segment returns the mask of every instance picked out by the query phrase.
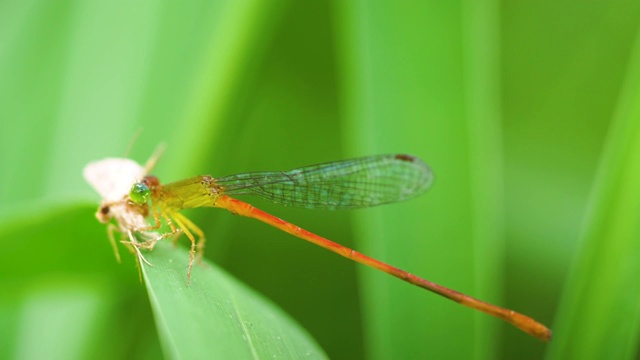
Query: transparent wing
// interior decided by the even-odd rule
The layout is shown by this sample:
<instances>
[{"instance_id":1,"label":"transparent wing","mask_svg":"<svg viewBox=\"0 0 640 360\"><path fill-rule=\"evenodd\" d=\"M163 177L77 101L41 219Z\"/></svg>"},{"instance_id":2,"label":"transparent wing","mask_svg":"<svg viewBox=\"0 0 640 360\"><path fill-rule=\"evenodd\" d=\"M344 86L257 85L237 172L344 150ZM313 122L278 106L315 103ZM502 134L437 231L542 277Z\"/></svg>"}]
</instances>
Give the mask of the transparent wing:
<instances>
[{"instance_id":1,"label":"transparent wing","mask_svg":"<svg viewBox=\"0 0 640 360\"><path fill-rule=\"evenodd\" d=\"M253 172L218 178L214 181L222 192L229 195L256 195L283 205L309 208L332 209L353 209L400 201L415 197L428 189L433 182L433 174L429 166L418 158L408 155L397 154L374 156L308 166L282 172Z\"/></svg>"}]
</instances>

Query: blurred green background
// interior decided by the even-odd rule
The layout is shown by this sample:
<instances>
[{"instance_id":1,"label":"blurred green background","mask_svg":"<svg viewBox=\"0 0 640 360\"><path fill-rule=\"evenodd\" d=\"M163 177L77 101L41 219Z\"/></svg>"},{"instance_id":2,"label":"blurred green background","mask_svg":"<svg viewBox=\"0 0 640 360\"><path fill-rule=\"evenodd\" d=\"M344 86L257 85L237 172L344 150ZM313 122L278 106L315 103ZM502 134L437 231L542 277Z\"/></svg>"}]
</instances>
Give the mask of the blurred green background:
<instances>
[{"instance_id":1,"label":"blurred green background","mask_svg":"<svg viewBox=\"0 0 640 360\"><path fill-rule=\"evenodd\" d=\"M508 359L637 358L640 322L640 189L640 46L637 41L640 1L503 1L427 2L246 0L199 2L52 1L0 1L0 305L0 358L156 358L163 355L145 288L141 284L131 255L116 263L104 227L93 216L100 199L82 178L82 169L88 162L106 157L129 157L143 163L160 142L168 148L154 172L163 182L200 174L225 175L248 171L275 170L377 153L410 153L425 159L436 172L436 183L426 195L406 203L350 212L331 212L285 208L258 200L245 200L311 231L446 286L534 317L554 329L554 342L546 345L491 317L474 312L378 272L365 268L252 220L210 208L186 212L208 235L207 257L283 309L312 335L329 357L336 359ZM129 142L142 129L128 154Z\"/></svg>"}]
</instances>

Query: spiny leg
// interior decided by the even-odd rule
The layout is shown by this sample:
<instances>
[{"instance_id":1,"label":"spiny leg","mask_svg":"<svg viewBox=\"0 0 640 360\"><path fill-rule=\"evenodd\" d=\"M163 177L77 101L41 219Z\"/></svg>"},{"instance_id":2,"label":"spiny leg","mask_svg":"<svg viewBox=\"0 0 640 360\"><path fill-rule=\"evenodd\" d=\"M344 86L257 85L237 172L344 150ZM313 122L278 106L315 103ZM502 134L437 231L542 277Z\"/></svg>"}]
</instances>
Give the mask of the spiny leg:
<instances>
[{"instance_id":1,"label":"spiny leg","mask_svg":"<svg viewBox=\"0 0 640 360\"><path fill-rule=\"evenodd\" d=\"M167 233L165 233L154 239L143 242L142 244L145 248L152 249L156 242L167 237L172 236L180 232L180 229L176 228L172 221L170 217L163 213L160 213L156 208L152 206L152 212L154 220L154 224L149 226L140 228L134 231L149 231L158 230L162 225L161 218L163 218L166 224L169 226L171 231ZM177 235L173 240L174 246L177 241Z\"/></svg>"},{"instance_id":2,"label":"spiny leg","mask_svg":"<svg viewBox=\"0 0 640 360\"><path fill-rule=\"evenodd\" d=\"M139 232L140 231L149 231L158 230L162 225L162 223L160 219L161 215L160 214L154 206L152 204L151 209L154 221L154 224L148 226L137 228L133 231Z\"/></svg>"},{"instance_id":3,"label":"spiny leg","mask_svg":"<svg viewBox=\"0 0 640 360\"><path fill-rule=\"evenodd\" d=\"M138 242L134 235L132 230L127 230L128 238L129 236L129 241L123 240L122 239L121 243L125 244L130 251L136 256L136 266L138 270L139 280L142 284L142 268L141 261L152 267L154 266L146 260L142 254L139 249L142 244Z\"/></svg>"},{"instance_id":4,"label":"spiny leg","mask_svg":"<svg viewBox=\"0 0 640 360\"><path fill-rule=\"evenodd\" d=\"M139 259L140 259L145 263L150 266L153 267L153 265L145 259L141 252L140 252L139 248L142 247L142 243L138 242L134 235L133 236L133 231L129 230L130 231L127 231L130 241L125 243L131 244L132 246L135 250L137 254Z\"/></svg>"},{"instance_id":5,"label":"spiny leg","mask_svg":"<svg viewBox=\"0 0 640 360\"><path fill-rule=\"evenodd\" d=\"M139 257L136 257L136 265L138 269L140 283L142 281L141 267L139 258L142 258L144 262L151 266L153 266L142 256L137 247L137 242L133 236L132 232L129 230L127 232L130 238L130 241L119 241L124 244L129 246L126 247L133 253L136 252ZM107 227L107 231L109 239L114 251L118 263L121 263L121 260L114 233L115 231L120 232L122 231L114 224L110 223Z\"/></svg>"},{"instance_id":6,"label":"spiny leg","mask_svg":"<svg viewBox=\"0 0 640 360\"><path fill-rule=\"evenodd\" d=\"M190 283L191 272L195 256L196 244L195 239L193 235L181 220L181 216L183 218L185 217L180 215L182 214L176 213L172 215L174 220L176 223L189 239L191 242L191 246L189 256L189 261L187 279L187 285L191 284Z\"/></svg>"},{"instance_id":7,"label":"spiny leg","mask_svg":"<svg viewBox=\"0 0 640 360\"><path fill-rule=\"evenodd\" d=\"M196 225L184 215L180 213L176 213L172 216L178 221L185 225L199 237L196 246L197 260L200 265L203 254L206 240L204 232Z\"/></svg>"},{"instance_id":8,"label":"spiny leg","mask_svg":"<svg viewBox=\"0 0 640 360\"><path fill-rule=\"evenodd\" d=\"M140 284L141 283L143 282L142 275L142 269L141 258L144 259L144 258L139 251L135 243L133 243L127 242L128 247L130 247L130 251L136 255L135 259L136 265L138 272ZM129 238L133 237L133 235L130 230L129 232L128 230ZM152 266L151 264L148 265Z\"/></svg>"},{"instance_id":9,"label":"spiny leg","mask_svg":"<svg viewBox=\"0 0 640 360\"><path fill-rule=\"evenodd\" d=\"M169 226L172 232L162 234L155 237L150 240L147 240L141 243L137 243L136 247L141 247L150 250L154 248L156 242L167 237L174 235L179 232L179 231L172 222L170 218L164 214L160 214L153 206L152 208L152 212L154 220L154 225L137 229L134 231L139 232L151 231L159 229L162 225L160 218L162 217ZM174 239L174 245L177 240L178 239Z\"/></svg>"},{"instance_id":10,"label":"spiny leg","mask_svg":"<svg viewBox=\"0 0 640 360\"><path fill-rule=\"evenodd\" d=\"M171 236L173 236L172 242L175 247L179 238L179 234L182 230L182 227L178 223L179 228L176 228L176 227L170 217L165 214L162 215L169 227L170 227L171 231L168 233L163 234L161 238L165 238Z\"/></svg>"}]
</instances>

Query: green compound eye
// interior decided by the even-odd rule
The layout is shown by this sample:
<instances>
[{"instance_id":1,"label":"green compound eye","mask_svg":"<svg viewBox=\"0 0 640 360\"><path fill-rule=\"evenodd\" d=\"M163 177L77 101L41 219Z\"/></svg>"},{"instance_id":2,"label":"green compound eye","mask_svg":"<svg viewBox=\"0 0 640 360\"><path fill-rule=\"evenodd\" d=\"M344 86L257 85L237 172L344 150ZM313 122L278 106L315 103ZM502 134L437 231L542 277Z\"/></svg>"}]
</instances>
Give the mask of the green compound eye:
<instances>
[{"instance_id":1,"label":"green compound eye","mask_svg":"<svg viewBox=\"0 0 640 360\"><path fill-rule=\"evenodd\" d=\"M136 204L140 205L144 204L149 200L150 196L150 190L148 186L143 183L139 182L133 185L130 191L129 196L131 201Z\"/></svg>"}]
</instances>

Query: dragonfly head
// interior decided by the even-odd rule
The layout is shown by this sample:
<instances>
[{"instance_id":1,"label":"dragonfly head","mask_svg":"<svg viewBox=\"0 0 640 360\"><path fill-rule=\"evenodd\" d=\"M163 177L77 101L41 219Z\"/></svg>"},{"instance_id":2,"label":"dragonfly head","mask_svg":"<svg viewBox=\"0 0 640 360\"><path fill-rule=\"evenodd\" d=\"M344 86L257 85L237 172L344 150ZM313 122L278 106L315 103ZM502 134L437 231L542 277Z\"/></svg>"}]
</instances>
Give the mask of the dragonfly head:
<instances>
[{"instance_id":1,"label":"dragonfly head","mask_svg":"<svg viewBox=\"0 0 640 360\"><path fill-rule=\"evenodd\" d=\"M146 204L151 197L154 192L159 186L159 181L156 177L152 176L147 176L141 181L137 182L133 184L129 193L129 198L131 202L137 205L141 205Z\"/></svg>"},{"instance_id":2,"label":"dragonfly head","mask_svg":"<svg viewBox=\"0 0 640 360\"><path fill-rule=\"evenodd\" d=\"M134 183L129 193L129 198L134 204L141 205L147 203L151 195L151 191L148 185L143 181Z\"/></svg>"}]
</instances>

